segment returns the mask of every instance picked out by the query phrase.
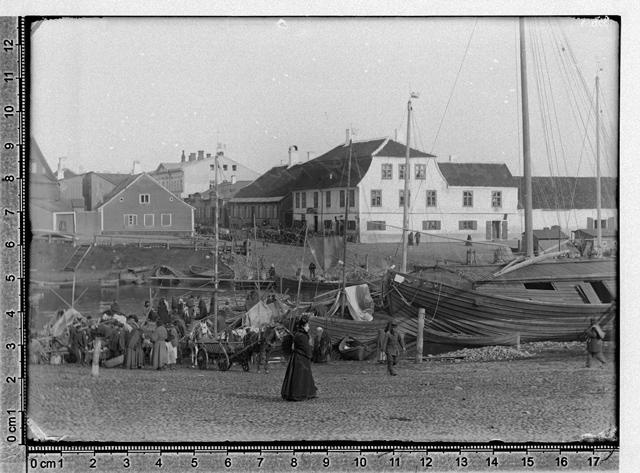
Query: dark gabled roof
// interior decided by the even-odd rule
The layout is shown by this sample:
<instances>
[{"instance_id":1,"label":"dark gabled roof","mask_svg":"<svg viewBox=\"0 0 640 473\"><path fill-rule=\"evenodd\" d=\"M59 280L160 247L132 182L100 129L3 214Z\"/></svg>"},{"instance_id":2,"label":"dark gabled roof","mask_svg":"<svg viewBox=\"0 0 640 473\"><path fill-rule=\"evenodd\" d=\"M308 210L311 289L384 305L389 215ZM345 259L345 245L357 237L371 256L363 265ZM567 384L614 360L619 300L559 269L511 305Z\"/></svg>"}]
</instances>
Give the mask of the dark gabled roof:
<instances>
[{"instance_id":1,"label":"dark gabled roof","mask_svg":"<svg viewBox=\"0 0 640 473\"><path fill-rule=\"evenodd\" d=\"M55 176L50 167L36 141L32 136L30 139L30 159L37 162L41 165L44 170L44 175L49 181L57 182L56 176Z\"/></svg>"},{"instance_id":2,"label":"dark gabled roof","mask_svg":"<svg viewBox=\"0 0 640 473\"><path fill-rule=\"evenodd\" d=\"M596 177L563 177L533 176L532 181L532 200L534 209L593 209L597 208L596 197ZM601 177L601 208L618 208L618 179L614 177ZM518 182L519 191L518 198L518 207L523 209L524 177L514 177Z\"/></svg>"},{"instance_id":3,"label":"dark gabled roof","mask_svg":"<svg viewBox=\"0 0 640 473\"><path fill-rule=\"evenodd\" d=\"M100 206L104 205L109 201L117 194L124 189L140 176L142 174L137 174L133 175L127 175L125 179L121 181L107 194L103 197L102 202Z\"/></svg>"},{"instance_id":4,"label":"dark gabled roof","mask_svg":"<svg viewBox=\"0 0 640 473\"><path fill-rule=\"evenodd\" d=\"M453 186L501 187L517 187L518 183L514 178L505 164L489 163L466 163L438 162L438 166L448 185Z\"/></svg>"},{"instance_id":5,"label":"dark gabled roof","mask_svg":"<svg viewBox=\"0 0 640 473\"><path fill-rule=\"evenodd\" d=\"M222 182L218 184L218 191L221 199L228 199L234 197L237 193L239 191L253 182L248 180L243 180L241 181L237 181L234 183L227 181ZM204 198L210 198L215 196L215 191L213 188L205 191L195 193L188 196L191 197L198 195Z\"/></svg>"},{"instance_id":6,"label":"dark gabled roof","mask_svg":"<svg viewBox=\"0 0 640 473\"><path fill-rule=\"evenodd\" d=\"M322 155L312 160L291 166L279 166L271 169L236 194L235 198L287 196L291 191L313 188L324 189L338 187L346 187L348 182L352 187L358 184L369 169L373 156L390 157L403 157L407 154L405 145L385 138L372 140L353 142L351 148L351 172L349 178L347 174L349 157L349 146L344 144L339 145ZM410 157L429 157L433 156L421 151L411 148Z\"/></svg>"},{"instance_id":7,"label":"dark gabled roof","mask_svg":"<svg viewBox=\"0 0 640 473\"><path fill-rule=\"evenodd\" d=\"M531 231L534 237L540 240L547 240L551 239L553 240L562 239L566 239L569 237L564 233L562 232L559 226L555 226L550 228L546 227L542 229L535 229Z\"/></svg>"},{"instance_id":8,"label":"dark gabled roof","mask_svg":"<svg viewBox=\"0 0 640 473\"><path fill-rule=\"evenodd\" d=\"M293 171L297 166L293 166L292 170L288 170L286 166L276 166L269 170L247 186L239 190L234 197L238 198L241 197L245 198L252 197L274 197L283 196L289 193L292 184L298 171Z\"/></svg>"},{"instance_id":9,"label":"dark gabled roof","mask_svg":"<svg viewBox=\"0 0 640 473\"><path fill-rule=\"evenodd\" d=\"M589 236L595 238L597 237L597 229L579 229L574 232L580 236L580 232L586 236ZM618 233L616 229L604 228L601 231L601 237L617 237Z\"/></svg>"}]
</instances>

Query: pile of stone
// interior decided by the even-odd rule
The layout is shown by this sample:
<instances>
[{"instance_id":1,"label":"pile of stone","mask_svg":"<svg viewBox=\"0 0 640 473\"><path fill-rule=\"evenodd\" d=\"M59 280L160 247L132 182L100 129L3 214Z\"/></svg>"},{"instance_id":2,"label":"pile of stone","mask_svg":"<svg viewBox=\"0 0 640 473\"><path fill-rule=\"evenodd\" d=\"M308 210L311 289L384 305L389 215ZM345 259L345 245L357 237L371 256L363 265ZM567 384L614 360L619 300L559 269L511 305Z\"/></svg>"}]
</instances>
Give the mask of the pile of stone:
<instances>
[{"instance_id":1,"label":"pile of stone","mask_svg":"<svg viewBox=\"0 0 640 473\"><path fill-rule=\"evenodd\" d=\"M584 350L584 342L577 341L567 342L539 341L541 342L532 342L526 343L521 345L521 348L527 351L534 352L539 352L547 350L568 350L572 351L579 350Z\"/></svg>"},{"instance_id":2,"label":"pile of stone","mask_svg":"<svg viewBox=\"0 0 640 473\"><path fill-rule=\"evenodd\" d=\"M486 347L476 348L472 349L468 348L463 349L452 352L446 354L447 357L463 357L463 361L486 361L509 360L527 358L534 356L526 350L519 350L514 347L506 346L488 346Z\"/></svg>"}]
</instances>

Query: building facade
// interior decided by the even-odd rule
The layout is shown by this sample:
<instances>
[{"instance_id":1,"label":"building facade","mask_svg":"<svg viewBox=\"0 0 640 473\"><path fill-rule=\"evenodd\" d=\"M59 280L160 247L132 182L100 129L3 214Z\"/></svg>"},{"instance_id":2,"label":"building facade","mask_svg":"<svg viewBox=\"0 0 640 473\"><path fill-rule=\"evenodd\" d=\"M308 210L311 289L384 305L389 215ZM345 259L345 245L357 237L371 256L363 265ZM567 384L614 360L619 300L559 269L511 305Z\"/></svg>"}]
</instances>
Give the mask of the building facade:
<instances>
[{"instance_id":1,"label":"building facade","mask_svg":"<svg viewBox=\"0 0 640 473\"><path fill-rule=\"evenodd\" d=\"M100 216L100 230L102 235L155 235L192 236L194 232L194 208L165 188L151 176L146 173L131 176L120 184L106 197L104 202L97 209Z\"/></svg>"},{"instance_id":2,"label":"building facade","mask_svg":"<svg viewBox=\"0 0 640 473\"><path fill-rule=\"evenodd\" d=\"M151 175L161 184L170 191L182 198L186 198L192 194L207 191L215 180L215 156L202 150L195 153L191 153L187 159L183 150L180 162L170 163L161 163ZM252 181L257 178L259 174L238 162L226 156L223 150L218 150L218 184L226 181L233 183L241 181Z\"/></svg>"}]
</instances>

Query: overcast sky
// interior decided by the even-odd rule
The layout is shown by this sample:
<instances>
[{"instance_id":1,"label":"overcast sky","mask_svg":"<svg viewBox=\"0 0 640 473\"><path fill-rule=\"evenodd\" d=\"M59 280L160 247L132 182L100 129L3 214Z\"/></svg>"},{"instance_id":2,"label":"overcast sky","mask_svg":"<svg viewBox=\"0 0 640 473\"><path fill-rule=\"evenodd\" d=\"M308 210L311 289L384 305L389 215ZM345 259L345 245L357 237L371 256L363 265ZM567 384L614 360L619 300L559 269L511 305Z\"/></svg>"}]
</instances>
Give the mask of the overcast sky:
<instances>
[{"instance_id":1,"label":"overcast sky","mask_svg":"<svg viewBox=\"0 0 640 473\"><path fill-rule=\"evenodd\" d=\"M161 162L179 161L181 152L215 151L217 141L225 144L228 156L260 172L286 161L289 145L298 145L302 159L323 153L344 141L346 127L354 127L360 140L396 135L404 143L406 132L406 103L412 90L421 94L414 102L413 147L461 162L506 162L513 174L521 175L518 22L516 18L293 18L105 18L46 20L32 35L31 131L54 170L61 155L67 157L65 165L76 171L130 172L134 160L140 161L142 170L151 171ZM527 21L528 58L534 175L594 175L595 125L587 100L593 98L594 78L600 67L603 128L602 141L603 175L617 175L618 24L608 21L547 18ZM540 98L546 101L546 108L539 109Z\"/></svg>"}]
</instances>

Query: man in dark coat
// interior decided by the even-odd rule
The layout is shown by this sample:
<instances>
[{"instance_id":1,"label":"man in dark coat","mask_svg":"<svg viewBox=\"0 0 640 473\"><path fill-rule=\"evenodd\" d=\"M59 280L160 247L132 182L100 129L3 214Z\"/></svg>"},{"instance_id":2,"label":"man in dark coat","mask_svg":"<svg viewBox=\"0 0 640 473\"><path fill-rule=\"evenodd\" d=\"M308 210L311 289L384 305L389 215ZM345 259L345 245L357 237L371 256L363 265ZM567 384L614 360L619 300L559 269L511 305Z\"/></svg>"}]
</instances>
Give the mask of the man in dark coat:
<instances>
[{"instance_id":1,"label":"man in dark coat","mask_svg":"<svg viewBox=\"0 0 640 473\"><path fill-rule=\"evenodd\" d=\"M296 332L293 337L293 348L292 355L289 361L283 382L281 393L282 398L289 401L300 401L315 398L317 395L317 391L311 370L311 366L312 348L310 344L309 333L309 324L308 317L303 315L298 323L298 327Z\"/></svg>"},{"instance_id":2,"label":"man in dark coat","mask_svg":"<svg viewBox=\"0 0 640 473\"><path fill-rule=\"evenodd\" d=\"M312 261L309 265L309 275L310 279L315 279L315 274L316 266L314 262Z\"/></svg>"},{"instance_id":3,"label":"man in dark coat","mask_svg":"<svg viewBox=\"0 0 640 473\"><path fill-rule=\"evenodd\" d=\"M403 351L407 351L404 342L404 338L400 336L396 329L397 325L397 322L391 321L388 326L388 327L383 344L383 350L385 351L387 359L387 365L388 371L391 376L396 376L397 373L394 367L397 363L400 353L400 347Z\"/></svg>"},{"instance_id":4,"label":"man in dark coat","mask_svg":"<svg viewBox=\"0 0 640 473\"><path fill-rule=\"evenodd\" d=\"M325 333L322 327L316 327L316 336L314 337L313 352L313 357L312 361L316 363L325 363L329 360L331 348L331 343L330 338L326 332Z\"/></svg>"},{"instance_id":5,"label":"man in dark coat","mask_svg":"<svg viewBox=\"0 0 640 473\"><path fill-rule=\"evenodd\" d=\"M162 323L164 325L168 324L171 320L170 317L168 305L165 299L166 298L160 298L157 309L157 312L159 319Z\"/></svg>"},{"instance_id":6,"label":"man in dark coat","mask_svg":"<svg viewBox=\"0 0 640 473\"><path fill-rule=\"evenodd\" d=\"M206 303L203 297L202 297L200 298L199 299L198 305L199 315L199 319L200 319L209 315L208 309L207 308ZM213 313L213 308L212 311Z\"/></svg>"}]
</instances>

